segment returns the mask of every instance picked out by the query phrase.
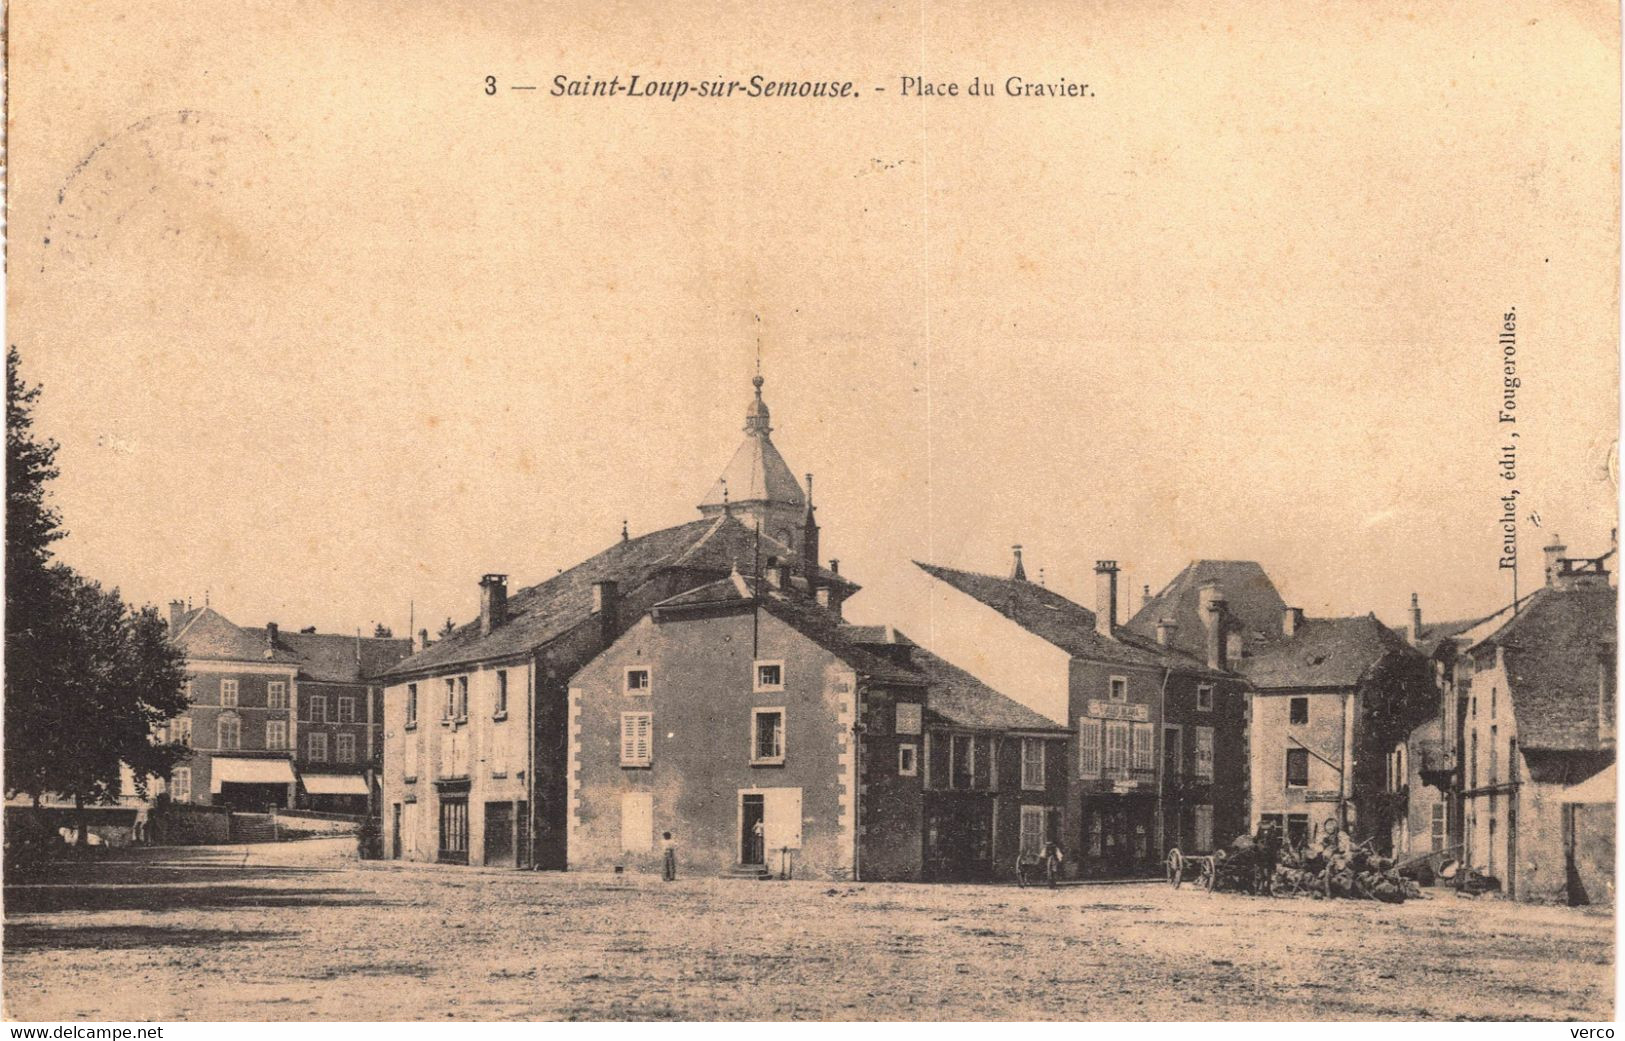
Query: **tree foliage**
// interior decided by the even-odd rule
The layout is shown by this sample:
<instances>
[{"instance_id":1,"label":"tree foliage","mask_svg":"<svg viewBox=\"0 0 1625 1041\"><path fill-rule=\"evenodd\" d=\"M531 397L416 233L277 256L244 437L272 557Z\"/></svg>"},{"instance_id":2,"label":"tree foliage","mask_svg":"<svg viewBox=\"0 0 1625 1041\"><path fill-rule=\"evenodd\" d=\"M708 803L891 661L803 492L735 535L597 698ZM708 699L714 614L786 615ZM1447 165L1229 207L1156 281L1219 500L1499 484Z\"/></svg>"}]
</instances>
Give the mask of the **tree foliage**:
<instances>
[{"instance_id":1,"label":"tree foliage","mask_svg":"<svg viewBox=\"0 0 1625 1041\"><path fill-rule=\"evenodd\" d=\"M33 407L40 392L20 379L17 351L8 351L5 747L5 789L38 797L54 791L84 802L104 801L121 794L121 764L131 767L137 794L145 795L147 775L168 776L171 767L187 753L184 747L154 740L165 722L186 709L184 656L168 639L167 627L155 608L130 609L118 594L50 559L50 545L65 534L47 499L46 483L57 475L54 443L40 440L33 431Z\"/></svg>"}]
</instances>

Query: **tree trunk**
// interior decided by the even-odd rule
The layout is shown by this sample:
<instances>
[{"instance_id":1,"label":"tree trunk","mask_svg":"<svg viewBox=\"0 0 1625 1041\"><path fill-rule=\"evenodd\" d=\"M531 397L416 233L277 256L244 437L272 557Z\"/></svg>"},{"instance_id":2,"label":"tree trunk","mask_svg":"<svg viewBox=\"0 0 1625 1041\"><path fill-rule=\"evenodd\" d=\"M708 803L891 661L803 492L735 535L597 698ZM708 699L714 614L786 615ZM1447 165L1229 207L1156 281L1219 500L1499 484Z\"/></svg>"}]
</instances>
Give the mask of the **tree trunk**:
<instances>
[{"instance_id":1,"label":"tree trunk","mask_svg":"<svg viewBox=\"0 0 1625 1041\"><path fill-rule=\"evenodd\" d=\"M75 800L77 827L76 845L82 848L88 848L88 822L83 795L76 792Z\"/></svg>"}]
</instances>

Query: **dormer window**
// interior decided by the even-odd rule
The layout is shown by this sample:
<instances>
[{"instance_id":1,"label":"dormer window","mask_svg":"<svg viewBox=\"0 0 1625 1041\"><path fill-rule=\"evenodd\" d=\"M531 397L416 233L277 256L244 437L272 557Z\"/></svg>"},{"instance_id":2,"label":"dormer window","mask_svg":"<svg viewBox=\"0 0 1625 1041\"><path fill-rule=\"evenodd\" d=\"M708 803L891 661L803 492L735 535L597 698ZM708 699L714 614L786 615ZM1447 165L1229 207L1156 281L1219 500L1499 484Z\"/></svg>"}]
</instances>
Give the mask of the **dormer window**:
<instances>
[{"instance_id":1,"label":"dormer window","mask_svg":"<svg viewBox=\"0 0 1625 1041\"><path fill-rule=\"evenodd\" d=\"M755 665L754 691L759 693L766 692L778 692L784 690L784 663L780 661L757 661Z\"/></svg>"},{"instance_id":2,"label":"dormer window","mask_svg":"<svg viewBox=\"0 0 1625 1041\"><path fill-rule=\"evenodd\" d=\"M624 692L629 695L647 695L652 693L652 674L650 669L646 667L627 667L624 674Z\"/></svg>"}]
</instances>

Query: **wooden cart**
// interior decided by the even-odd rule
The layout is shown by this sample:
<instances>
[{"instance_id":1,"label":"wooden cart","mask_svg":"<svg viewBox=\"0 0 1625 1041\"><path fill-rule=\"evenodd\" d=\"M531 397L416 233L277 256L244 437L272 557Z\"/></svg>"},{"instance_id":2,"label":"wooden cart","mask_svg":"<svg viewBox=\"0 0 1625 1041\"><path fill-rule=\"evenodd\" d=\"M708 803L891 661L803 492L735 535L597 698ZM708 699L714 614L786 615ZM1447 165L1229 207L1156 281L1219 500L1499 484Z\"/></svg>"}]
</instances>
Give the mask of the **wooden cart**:
<instances>
[{"instance_id":1,"label":"wooden cart","mask_svg":"<svg viewBox=\"0 0 1625 1041\"><path fill-rule=\"evenodd\" d=\"M1198 887L1211 892L1216 883L1218 861L1225 855L1221 852L1206 855L1184 854L1176 847L1169 849L1165 862L1167 882L1178 890L1187 879Z\"/></svg>"}]
</instances>

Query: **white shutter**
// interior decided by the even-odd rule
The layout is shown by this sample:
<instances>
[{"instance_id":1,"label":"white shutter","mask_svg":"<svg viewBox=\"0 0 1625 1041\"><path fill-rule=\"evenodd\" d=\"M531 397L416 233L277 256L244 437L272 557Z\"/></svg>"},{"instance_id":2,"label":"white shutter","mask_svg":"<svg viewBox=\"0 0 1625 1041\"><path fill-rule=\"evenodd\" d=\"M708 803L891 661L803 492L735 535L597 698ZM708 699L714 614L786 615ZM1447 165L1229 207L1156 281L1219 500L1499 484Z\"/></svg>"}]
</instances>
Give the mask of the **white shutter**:
<instances>
[{"instance_id":1,"label":"white shutter","mask_svg":"<svg viewBox=\"0 0 1625 1041\"><path fill-rule=\"evenodd\" d=\"M802 843L802 788L776 788L763 790L764 802L764 819L763 826L764 850L769 853L786 848L800 850Z\"/></svg>"},{"instance_id":2,"label":"white shutter","mask_svg":"<svg viewBox=\"0 0 1625 1041\"><path fill-rule=\"evenodd\" d=\"M1137 770L1149 770L1154 768L1153 747L1153 729L1151 723L1134 723L1133 728L1133 767Z\"/></svg>"},{"instance_id":3,"label":"white shutter","mask_svg":"<svg viewBox=\"0 0 1625 1041\"><path fill-rule=\"evenodd\" d=\"M1108 777L1126 777L1128 772L1130 740L1128 722L1114 720L1106 723L1106 764Z\"/></svg>"},{"instance_id":4,"label":"white shutter","mask_svg":"<svg viewBox=\"0 0 1625 1041\"><path fill-rule=\"evenodd\" d=\"M1210 727L1197 727L1195 737L1195 776L1202 780L1212 780L1214 775L1214 729Z\"/></svg>"},{"instance_id":5,"label":"white shutter","mask_svg":"<svg viewBox=\"0 0 1625 1041\"><path fill-rule=\"evenodd\" d=\"M652 714L645 712L627 712L621 714L621 761L623 765L648 765L652 760Z\"/></svg>"},{"instance_id":6,"label":"white shutter","mask_svg":"<svg viewBox=\"0 0 1625 1041\"><path fill-rule=\"evenodd\" d=\"M1022 806L1020 819L1019 851L1022 855L1033 856L1041 856L1044 850L1045 828L1047 810L1040 806Z\"/></svg>"},{"instance_id":7,"label":"white shutter","mask_svg":"<svg viewBox=\"0 0 1625 1041\"><path fill-rule=\"evenodd\" d=\"M1081 778L1092 779L1099 778L1101 773L1102 724L1099 719L1079 718L1079 774Z\"/></svg>"},{"instance_id":8,"label":"white shutter","mask_svg":"<svg viewBox=\"0 0 1625 1041\"><path fill-rule=\"evenodd\" d=\"M621 804L621 849L627 852L649 852L653 844L653 821L652 792L629 792L622 795Z\"/></svg>"}]
</instances>

